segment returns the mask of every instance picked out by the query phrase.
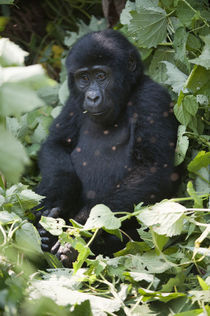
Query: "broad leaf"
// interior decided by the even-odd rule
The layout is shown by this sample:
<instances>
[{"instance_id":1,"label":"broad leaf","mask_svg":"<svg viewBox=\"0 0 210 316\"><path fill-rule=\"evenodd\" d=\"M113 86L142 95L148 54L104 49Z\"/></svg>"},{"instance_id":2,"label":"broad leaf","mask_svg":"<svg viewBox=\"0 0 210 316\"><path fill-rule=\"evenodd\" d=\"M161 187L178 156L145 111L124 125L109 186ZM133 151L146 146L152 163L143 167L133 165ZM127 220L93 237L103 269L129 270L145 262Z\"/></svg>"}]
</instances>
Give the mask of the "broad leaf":
<instances>
[{"instance_id":1,"label":"broad leaf","mask_svg":"<svg viewBox=\"0 0 210 316\"><path fill-rule=\"evenodd\" d=\"M183 206L177 203L171 201L167 201L167 202L158 203L151 207L147 208L146 208L136 217L147 226L151 226L154 231L158 234L163 235L165 235L169 237L180 234L182 232L183 226L184 215L186 208Z\"/></svg>"},{"instance_id":2,"label":"broad leaf","mask_svg":"<svg viewBox=\"0 0 210 316\"><path fill-rule=\"evenodd\" d=\"M184 135L186 131L186 126L182 125L180 125L178 129L178 135L176 148L175 155L175 166L177 166L183 162L185 158L187 150L188 150L189 145L189 141L188 137Z\"/></svg>"},{"instance_id":3,"label":"broad leaf","mask_svg":"<svg viewBox=\"0 0 210 316\"><path fill-rule=\"evenodd\" d=\"M175 93L179 94L181 90L185 87L186 79L187 81L187 76L176 67L176 66L169 62L165 61L162 62L166 65L167 70L167 74L168 78L165 82L165 84L171 85L172 88Z\"/></svg>"},{"instance_id":4,"label":"broad leaf","mask_svg":"<svg viewBox=\"0 0 210 316\"><path fill-rule=\"evenodd\" d=\"M27 189L26 189L22 191L18 194L18 197L20 201L22 206L25 208L27 207L29 209L34 207L39 204L39 203L44 197L37 194L31 190Z\"/></svg>"},{"instance_id":5,"label":"broad leaf","mask_svg":"<svg viewBox=\"0 0 210 316\"><path fill-rule=\"evenodd\" d=\"M22 113L33 110L34 109L43 105L44 105L44 103L37 95L33 90L20 84L10 83L4 83L0 88L0 111L3 117L4 116L15 115L19 115Z\"/></svg>"},{"instance_id":6,"label":"broad leaf","mask_svg":"<svg viewBox=\"0 0 210 316\"><path fill-rule=\"evenodd\" d=\"M37 231L34 226L30 223L26 223L22 225L21 228L16 231L15 236L16 242L19 247L27 251L31 252L42 253L41 246L41 240L39 235Z\"/></svg>"},{"instance_id":7,"label":"broad leaf","mask_svg":"<svg viewBox=\"0 0 210 316\"><path fill-rule=\"evenodd\" d=\"M28 53L21 49L19 46L12 42L7 38L0 38L0 65L3 66L12 66L16 65L20 66L24 64L24 60ZM7 1L3 0L5 1L0 1L0 4L6 3L9 4L13 2L14 1L9 0Z\"/></svg>"},{"instance_id":8,"label":"broad leaf","mask_svg":"<svg viewBox=\"0 0 210 316\"><path fill-rule=\"evenodd\" d=\"M202 52L200 56L196 58L190 60L191 63L199 65L204 67L205 68L210 70L210 35L205 36L201 37L205 43L205 45Z\"/></svg>"},{"instance_id":9,"label":"broad leaf","mask_svg":"<svg viewBox=\"0 0 210 316\"><path fill-rule=\"evenodd\" d=\"M25 151L24 148L20 142L16 139L7 131L2 127L0 125L0 170L5 176L7 180L13 183L18 182L19 179L24 169L24 166L29 163L29 161Z\"/></svg>"},{"instance_id":10,"label":"broad leaf","mask_svg":"<svg viewBox=\"0 0 210 316\"><path fill-rule=\"evenodd\" d=\"M112 211L106 206L102 204L99 204L92 208L88 219L83 228L88 230L91 229L95 229L104 227L109 230L112 230L119 229L121 225L121 220L114 216L114 215Z\"/></svg>"},{"instance_id":11,"label":"broad leaf","mask_svg":"<svg viewBox=\"0 0 210 316\"><path fill-rule=\"evenodd\" d=\"M6 211L1 211L0 214L0 224L4 226L5 225L7 225L13 223L15 221L21 221L21 218L16 214L12 212L11 213Z\"/></svg>"},{"instance_id":12,"label":"broad leaf","mask_svg":"<svg viewBox=\"0 0 210 316\"><path fill-rule=\"evenodd\" d=\"M49 231L52 235L59 236L63 231L63 226L67 225L66 224L64 220L60 218L56 218L42 216L40 221L39 222L43 227L45 230Z\"/></svg>"},{"instance_id":13,"label":"broad leaf","mask_svg":"<svg viewBox=\"0 0 210 316\"><path fill-rule=\"evenodd\" d=\"M188 165L188 167L187 167L190 172L196 172L200 169L209 165L210 165L210 152L200 151L196 156Z\"/></svg>"},{"instance_id":14,"label":"broad leaf","mask_svg":"<svg viewBox=\"0 0 210 316\"><path fill-rule=\"evenodd\" d=\"M131 36L135 36L139 46L145 48L156 47L160 43L164 41L166 37L166 33L167 17L165 11L159 7L154 5L155 2L153 0L153 6L149 6L144 3L144 4L138 6L137 11L131 13L132 19L128 26L128 30Z\"/></svg>"}]
</instances>

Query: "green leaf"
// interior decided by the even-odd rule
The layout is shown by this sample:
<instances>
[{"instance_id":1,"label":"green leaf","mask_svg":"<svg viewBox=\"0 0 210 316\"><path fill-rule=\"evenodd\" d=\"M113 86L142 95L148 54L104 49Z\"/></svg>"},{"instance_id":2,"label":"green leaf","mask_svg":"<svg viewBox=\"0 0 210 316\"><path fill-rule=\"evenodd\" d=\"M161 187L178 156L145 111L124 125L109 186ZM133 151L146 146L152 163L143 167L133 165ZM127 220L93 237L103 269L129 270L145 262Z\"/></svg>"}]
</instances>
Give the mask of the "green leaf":
<instances>
[{"instance_id":1,"label":"green leaf","mask_svg":"<svg viewBox=\"0 0 210 316\"><path fill-rule=\"evenodd\" d=\"M18 246L19 247L29 252L33 252L40 253L42 254L41 245L41 240L39 235L35 227L30 223L25 223L16 231L15 235L15 239Z\"/></svg>"},{"instance_id":2,"label":"green leaf","mask_svg":"<svg viewBox=\"0 0 210 316\"><path fill-rule=\"evenodd\" d=\"M167 242L168 242L169 238L164 236L165 235L160 235L154 232L153 231L152 237L153 235L153 240L156 248L155 248L156 250L156 254L157 252L158 256L163 249Z\"/></svg>"},{"instance_id":3,"label":"green leaf","mask_svg":"<svg viewBox=\"0 0 210 316\"><path fill-rule=\"evenodd\" d=\"M8 181L12 182L13 183L18 182L19 179L24 169L24 166L29 163L29 161L24 148L20 142L16 139L7 131L2 127L0 125L0 171L4 174Z\"/></svg>"},{"instance_id":4,"label":"green leaf","mask_svg":"<svg viewBox=\"0 0 210 316\"><path fill-rule=\"evenodd\" d=\"M107 314L113 314L121 308L122 302L117 298L107 298L87 293L77 290L72 289L71 283L73 278L77 277L77 284L81 282L81 278L85 276L81 276L81 272L80 270L73 276L69 275L64 278L61 274L60 278L59 275L52 275L49 280L32 280L30 288L30 299L36 299L40 298L44 296L50 298L59 305L68 307L73 306L89 299L93 315L100 315L104 316Z\"/></svg>"},{"instance_id":5,"label":"green leaf","mask_svg":"<svg viewBox=\"0 0 210 316\"><path fill-rule=\"evenodd\" d=\"M75 248L78 252L79 254L76 261L73 264L74 272L77 272L82 266L85 261L92 252L91 252L90 248L83 244L84 243L78 242L77 242L75 246Z\"/></svg>"},{"instance_id":6,"label":"green leaf","mask_svg":"<svg viewBox=\"0 0 210 316\"><path fill-rule=\"evenodd\" d=\"M91 229L96 229L104 227L109 230L112 230L119 229L121 225L121 222L119 218L115 217L112 211L106 206L102 204L99 204L92 208L88 219L84 226L84 229L90 230Z\"/></svg>"},{"instance_id":7,"label":"green leaf","mask_svg":"<svg viewBox=\"0 0 210 316\"><path fill-rule=\"evenodd\" d=\"M191 59L190 62L194 64L196 64L202 66L207 69L210 69L210 35L206 35L208 36L201 36L201 37L205 43L205 45L200 56L197 58Z\"/></svg>"},{"instance_id":8,"label":"green leaf","mask_svg":"<svg viewBox=\"0 0 210 316\"><path fill-rule=\"evenodd\" d=\"M144 280L145 281L149 283L154 282L155 278L155 276L151 274L147 273L135 272L126 272L125 276L126 275L129 275L131 278L137 282Z\"/></svg>"},{"instance_id":9,"label":"green leaf","mask_svg":"<svg viewBox=\"0 0 210 316\"><path fill-rule=\"evenodd\" d=\"M52 121L51 117L43 117L41 121L38 124L38 125L35 130L34 133L31 138L32 142L35 143L41 144L46 138L49 132L49 127L52 122Z\"/></svg>"},{"instance_id":10,"label":"green leaf","mask_svg":"<svg viewBox=\"0 0 210 316\"><path fill-rule=\"evenodd\" d=\"M149 66L149 75L156 81L160 83L165 83L165 82L167 79L168 78L166 65L162 62L165 61L167 61L171 63L173 63L174 59L174 54L173 50L168 50L170 49L163 47L165 48L160 47L162 48L157 48L154 53L152 60Z\"/></svg>"},{"instance_id":11,"label":"green leaf","mask_svg":"<svg viewBox=\"0 0 210 316\"><path fill-rule=\"evenodd\" d=\"M185 110L185 107L184 109L182 102L179 106L177 102L174 107L174 113L177 119L182 125L187 126L189 123L192 117L190 113Z\"/></svg>"},{"instance_id":12,"label":"green leaf","mask_svg":"<svg viewBox=\"0 0 210 316\"><path fill-rule=\"evenodd\" d=\"M176 9L176 13L178 17L178 18L185 26L190 27L192 23L193 19L193 18L195 14L193 11L194 10L189 9L189 8L186 3L183 2L185 1L179 1Z\"/></svg>"},{"instance_id":13,"label":"green leaf","mask_svg":"<svg viewBox=\"0 0 210 316\"><path fill-rule=\"evenodd\" d=\"M122 11L121 15L120 16L120 20L121 24L126 25L130 24L130 22L132 18L131 11L135 10L135 3L130 2L132 1L127 1L125 7Z\"/></svg>"},{"instance_id":14,"label":"green leaf","mask_svg":"<svg viewBox=\"0 0 210 316\"><path fill-rule=\"evenodd\" d=\"M203 88L207 85L208 88L209 84L208 86L210 75L210 70L207 70L203 67L196 65L195 65L192 70L190 75L187 80L186 84L186 88L193 92L195 94L207 94L206 91L202 92Z\"/></svg>"},{"instance_id":15,"label":"green leaf","mask_svg":"<svg viewBox=\"0 0 210 316\"><path fill-rule=\"evenodd\" d=\"M165 82L165 84L167 84L171 86L173 91L178 94L179 94L181 90L183 90L184 87L187 79L187 76L176 67L176 66L169 62L165 61L162 62L166 65L167 70L167 74L168 78Z\"/></svg>"},{"instance_id":16,"label":"green leaf","mask_svg":"<svg viewBox=\"0 0 210 316\"><path fill-rule=\"evenodd\" d=\"M188 61L186 55L186 45L189 33L187 33L184 27L179 27L176 31L174 36L174 40L173 44L175 51L175 58L180 61L187 65L188 63Z\"/></svg>"},{"instance_id":17,"label":"green leaf","mask_svg":"<svg viewBox=\"0 0 210 316\"><path fill-rule=\"evenodd\" d=\"M20 84L10 83L4 83L0 88L0 112L2 116L16 115L17 116L25 112L30 111L38 107L40 107L45 104L44 103L37 95L33 90Z\"/></svg>"},{"instance_id":18,"label":"green leaf","mask_svg":"<svg viewBox=\"0 0 210 316\"><path fill-rule=\"evenodd\" d=\"M20 201L22 206L26 209L26 208L30 209L34 207L40 203L40 201L45 197L40 195L39 195L32 191L33 190L26 189L22 191L18 194L18 197Z\"/></svg>"},{"instance_id":19,"label":"green leaf","mask_svg":"<svg viewBox=\"0 0 210 316\"><path fill-rule=\"evenodd\" d=\"M140 259L146 271L150 272L148 273L153 273L157 274L162 273L170 269L175 266L173 263L165 260L162 255L157 255L155 251L153 250L154 251L147 252L140 256L139 261Z\"/></svg>"},{"instance_id":20,"label":"green leaf","mask_svg":"<svg viewBox=\"0 0 210 316\"><path fill-rule=\"evenodd\" d=\"M187 150L188 150L189 145L189 141L188 137L184 135L186 131L186 126L182 125L181 124L178 128L178 135L176 148L175 153L175 166L177 166L183 162L185 158Z\"/></svg>"},{"instance_id":21,"label":"green leaf","mask_svg":"<svg viewBox=\"0 0 210 316\"><path fill-rule=\"evenodd\" d=\"M35 65L18 67L14 67L0 68L2 77L3 79L1 83L1 84L10 83L21 84L34 90L37 90L46 86L56 86L56 82L53 80L48 78L43 67L39 64Z\"/></svg>"},{"instance_id":22,"label":"green leaf","mask_svg":"<svg viewBox=\"0 0 210 316\"><path fill-rule=\"evenodd\" d=\"M11 224L15 221L21 221L21 218L16 214L12 212L11 213L6 211L1 211L0 214L0 224L4 226L5 225Z\"/></svg>"},{"instance_id":23,"label":"green leaf","mask_svg":"<svg viewBox=\"0 0 210 316\"><path fill-rule=\"evenodd\" d=\"M131 241L127 243L125 248L119 251L114 254L116 257L121 256L123 256L129 254L143 254L144 251L149 251L151 249L145 242L141 242Z\"/></svg>"},{"instance_id":24,"label":"green leaf","mask_svg":"<svg viewBox=\"0 0 210 316\"><path fill-rule=\"evenodd\" d=\"M61 85L60 87L58 97L59 95L59 100L61 103L61 104L65 105L66 102L69 96L69 91L67 78Z\"/></svg>"},{"instance_id":25,"label":"green leaf","mask_svg":"<svg viewBox=\"0 0 210 316\"><path fill-rule=\"evenodd\" d=\"M203 167L208 167L206 166L210 165L210 152L200 151L196 156L188 165L188 171L192 172L196 172L202 168Z\"/></svg>"},{"instance_id":26,"label":"green leaf","mask_svg":"<svg viewBox=\"0 0 210 316\"><path fill-rule=\"evenodd\" d=\"M63 230L63 228L66 224L64 220L60 218L56 218L42 216L40 221L39 222L43 227L44 229L48 231L53 235L58 236L62 234Z\"/></svg>"},{"instance_id":27,"label":"green leaf","mask_svg":"<svg viewBox=\"0 0 210 316\"><path fill-rule=\"evenodd\" d=\"M5 67L6 66L13 66L15 65L20 66L24 64L24 60L28 53L21 49L19 46L12 42L7 38L0 38L0 65ZM2 0L4 1L0 1L0 4L10 4L14 1L10 0L7 0L9 1Z\"/></svg>"},{"instance_id":28,"label":"green leaf","mask_svg":"<svg viewBox=\"0 0 210 316\"><path fill-rule=\"evenodd\" d=\"M193 185L191 181L189 181L187 185L187 191L189 195L193 198L194 202L194 208L203 208L203 202L202 198L200 198L196 191L194 189Z\"/></svg>"},{"instance_id":29,"label":"green leaf","mask_svg":"<svg viewBox=\"0 0 210 316\"><path fill-rule=\"evenodd\" d=\"M203 313L203 309L196 309L192 310L184 312L174 314L174 316L201 316Z\"/></svg>"},{"instance_id":30,"label":"green leaf","mask_svg":"<svg viewBox=\"0 0 210 316\"><path fill-rule=\"evenodd\" d=\"M188 95L186 96L185 96L182 102L183 106L186 110L189 113L193 116L195 116L197 112L198 108L198 105L196 97L192 95Z\"/></svg>"},{"instance_id":31,"label":"green leaf","mask_svg":"<svg viewBox=\"0 0 210 316\"><path fill-rule=\"evenodd\" d=\"M183 125L187 126L191 121L196 114L198 109L198 105L196 97L192 95L186 95L182 100L181 105L178 105L178 102L174 107L174 113L179 122ZM197 128L197 125L196 126Z\"/></svg>"},{"instance_id":32,"label":"green leaf","mask_svg":"<svg viewBox=\"0 0 210 316\"><path fill-rule=\"evenodd\" d=\"M131 12L132 18L128 26L128 31L130 35L135 36L139 46L146 48L156 47L157 45L165 40L166 36L167 16L165 10L159 7L156 1L151 1L147 2L140 0L139 4L137 7L137 11ZM152 4L152 6L149 5Z\"/></svg>"},{"instance_id":33,"label":"green leaf","mask_svg":"<svg viewBox=\"0 0 210 316\"><path fill-rule=\"evenodd\" d=\"M163 235L170 237L175 235L179 235L182 231L183 227L184 214L186 209L185 207L177 203L170 201L158 203L151 207L145 209L136 217L147 226L151 226L154 231L158 234Z\"/></svg>"},{"instance_id":34,"label":"green leaf","mask_svg":"<svg viewBox=\"0 0 210 316\"><path fill-rule=\"evenodd\" d=\"M69 316L79 316L83 315L88 316L93 316L91 309L90 303L89 300L87 300L83 302L79 304L77 304L75 306L74 311L69 313Z\"/></svg>"},{"instance_id":35,"label":"green leaf","mask_svg":"<svg viewBox=\"0 0 210 316\"><path fill-rule=\"evenodd\" d=\"M140 294L144 296L144 298L153 299L158 300L165 303L169 302L171 300L176 299L180 297L187 295L182 293L177 292L173 293L164 293L156 291L147 290L147 289L140 288L138 291Z\"/></svg>"},{"instance_id":36,"label":"green leaf","mask_svg":"<svg viewBox=\"0 0 210 316\"><path fill-rule=\"evenodd\" d=\"M56 107L52 110L51 115L53 118L56 118L60 113L63 107L62 106L58 106Z\"/></svg>"},{"instance_id":37,"label":"green leaf","mask_svg":"<svg viewBox=\"0 0 210 316\"><path fill-rule=\"evenodd\" d=\"M208 284L199 276L197 276L199 283L202 289L202 290L206 291L210 290L210 286L208 286Z\"/></svg>"}]
</instances>

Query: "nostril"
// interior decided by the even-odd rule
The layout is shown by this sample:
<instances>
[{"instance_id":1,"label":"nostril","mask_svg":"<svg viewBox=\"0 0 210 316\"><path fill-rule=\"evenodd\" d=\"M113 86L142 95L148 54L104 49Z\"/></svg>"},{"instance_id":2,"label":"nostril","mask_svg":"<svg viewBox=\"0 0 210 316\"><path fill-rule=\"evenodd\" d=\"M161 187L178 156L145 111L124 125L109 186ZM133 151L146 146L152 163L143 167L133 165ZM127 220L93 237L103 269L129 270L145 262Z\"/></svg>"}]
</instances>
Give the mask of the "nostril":
<instances>
[{"instance_id":1,"label":"nostril","mask_svg":"<svg viewBox=\"0 0 210 316\"><path fill-rule=\"evenodd\" d=\"M93 92L89 92L88 94L87 92L87 100L91 102L92 103L98 103L96 102L100 101L100 96L97 94Z\"/></svg>"},{"instance_id":2,"label":"nostril","mask_svg":"<svg viewBox=\"0 0 210 316\"><path fill-rule=\"evenodd\" d=\"M87 96L87 98L89 101L96 102L99 98L99 96Z\"/></svg>"}]
</instances>

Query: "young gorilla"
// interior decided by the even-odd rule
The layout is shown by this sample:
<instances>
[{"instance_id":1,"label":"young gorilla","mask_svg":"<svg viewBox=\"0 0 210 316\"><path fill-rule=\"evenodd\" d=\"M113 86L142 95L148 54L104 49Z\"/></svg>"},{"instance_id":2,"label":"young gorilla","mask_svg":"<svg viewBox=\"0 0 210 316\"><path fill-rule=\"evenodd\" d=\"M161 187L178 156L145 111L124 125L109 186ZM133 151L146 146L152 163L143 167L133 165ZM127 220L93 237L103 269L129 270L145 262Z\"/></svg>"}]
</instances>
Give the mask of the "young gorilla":
<instances>
[{"instance_id":1,"label":"young gorilla","mask_svg":"<svg viewBox=\"0 0 210 316\"><path fill-rule=\"evenodd\" d=\"M70 96L60 115L56 118L50 129L50 133L41 150L39 160L42 179L37 191L46 197L44 204L45 211L43 215L55 217L59 216L66 220L73 218L81 223L85 223L91 209L96 203L102 203L110 207L112 211L132 211L134 205L142 201L147 204L156 202L171 195L177 178L173 164L177 130L177 125L170 108L170 97L166 90L143 73L143 68L138 51L126 38L117 31L106 30L99 32L94 32L84 36L74 45L67 59L68 82L70 91ZM59 244L53 245L55 241L39 226L43 250L52 250L67 266L72 260L69 247L59 249ZM120 249L123 245L116 237L102 233L99 238L106 243L106 247L94 248L97 253L103 248L105 255ZM132 219L123 228L131 237L136 238L136 224Z\"/></svg>"}]
</instances>

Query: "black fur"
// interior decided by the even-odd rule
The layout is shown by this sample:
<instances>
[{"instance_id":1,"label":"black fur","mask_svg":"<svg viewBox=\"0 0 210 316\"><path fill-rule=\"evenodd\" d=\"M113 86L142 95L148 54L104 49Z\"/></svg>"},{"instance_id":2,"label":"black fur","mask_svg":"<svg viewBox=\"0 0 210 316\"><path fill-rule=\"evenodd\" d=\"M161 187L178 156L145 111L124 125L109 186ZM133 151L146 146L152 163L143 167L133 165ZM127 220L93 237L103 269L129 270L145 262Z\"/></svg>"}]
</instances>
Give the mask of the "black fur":
<instances>
[{"instance_id":1,"label":"black fur","mask_svg":"<svg viewBox=\"0 0 210 316\"><path fill-rule=\"evenodd\" d=\"M70 96L60 115L54 121L50 129L50 133L41 150L39 158L42 180L37 191L41 194L46 196L44 203L45 209L60 208L61 212L60 216L66 219L75 218L84 224L91 208L98 203L103 203L110 207L112 211L132 211L134 205L142 201L147 204L152 203L171 196L174 191L174 185L177 179L173 164L177 130L177 125L170 106L170 96L166 90L143 73L143 68L138 51L126 38L117 31L107 30L100 32L94 32L84 36L74 45L67 59L67 67L69 82ZM111 68L111 79L107 87L103 90L104 96L102 106L112 108L112 115L96 120L83 111L85 94L76 87L74 74L79 68L91 67L95 65L104 65ZM133 222L126 226L128 230L134 231ZM119 245L107 251L118 249Z\"/></svg>"}]
</instances>

